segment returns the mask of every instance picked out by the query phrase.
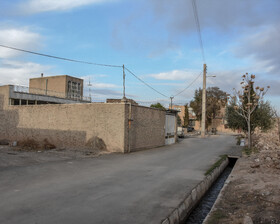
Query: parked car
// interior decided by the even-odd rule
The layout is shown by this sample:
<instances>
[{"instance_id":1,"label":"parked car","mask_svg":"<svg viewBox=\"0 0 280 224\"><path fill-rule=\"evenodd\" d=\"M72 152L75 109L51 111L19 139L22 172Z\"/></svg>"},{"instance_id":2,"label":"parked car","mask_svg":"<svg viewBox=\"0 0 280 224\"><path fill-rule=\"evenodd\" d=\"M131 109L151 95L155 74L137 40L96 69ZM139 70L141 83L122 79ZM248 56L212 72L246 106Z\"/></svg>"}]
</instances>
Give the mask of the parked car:
<instances>
[{"instance_id":1,"label":"parked car","mask_svg":"<svg viewBox=\"0 0 280 224\"><path fill-rule=\"evenodd\" d=\"M177 136L180 138L184 138L184 128L182 127L177 127Z\"/></svg>"},{"instance_id":2,"label":"parked car","mask_svg":"<svg viewBox=\"0 0 280 224\"><path fill-rule=\"evenodd\" d=\"M194 131L194 128L190 126L187 127L187 132L191 132Z\"/></svg>"}]
</instances>

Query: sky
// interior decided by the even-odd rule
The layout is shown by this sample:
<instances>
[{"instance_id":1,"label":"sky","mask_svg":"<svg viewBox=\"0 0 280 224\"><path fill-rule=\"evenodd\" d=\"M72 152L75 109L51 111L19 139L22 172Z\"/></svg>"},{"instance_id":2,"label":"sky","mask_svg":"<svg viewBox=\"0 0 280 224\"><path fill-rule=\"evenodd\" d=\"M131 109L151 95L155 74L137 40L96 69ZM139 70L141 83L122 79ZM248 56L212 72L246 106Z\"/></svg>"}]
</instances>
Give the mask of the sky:
<instances>
[{"instance_id":1,"label":"sky","mask_svg":"<svg viewBox=\"0 0 280 224\"><path fill-rule=\"evenodd\" d=\"M135 100L141 104L148 106L152 103L159 102L168 105L171 96L175 96L173 102L180 105L187 103L193 98L195 89L202 87L202 77L203 63L191 0L55 0L16 0L10 1L0 0L0 45L4 45L31 51L67 58L111 65L123 65L156 90L149 88L132 75L126 70L126 96ZM255 83L262 87L271 86L265 97L280 112L280 62L280 0L274 0L196 0L197 7L207 67L207 75L216 77L207 77L207 87L217 86L222 90L232 94L234 88L239 89L242 75L247 73L256 75ZM121 98L123 93L123 72L121 67L107 67L75 63L48 58L11 50L0 47L0 85L10 84L28 86L29 78L39 77L42 72L46 76L61 75L65 74L83 78L85 85L85 95L91 95L94 102L101 102L108 98ZM88 86L89 81L93 86ZM191 86L183 91L187 86Z\"/></svg>"}]
</instances>

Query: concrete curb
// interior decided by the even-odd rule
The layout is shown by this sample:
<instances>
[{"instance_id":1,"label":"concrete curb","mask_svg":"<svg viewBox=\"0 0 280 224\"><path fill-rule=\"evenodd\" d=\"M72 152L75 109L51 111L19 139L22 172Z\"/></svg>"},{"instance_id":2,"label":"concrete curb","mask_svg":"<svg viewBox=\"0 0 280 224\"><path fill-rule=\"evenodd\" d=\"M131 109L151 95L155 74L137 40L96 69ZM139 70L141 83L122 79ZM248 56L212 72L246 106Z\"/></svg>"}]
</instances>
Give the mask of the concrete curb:
<instances>
[{"instance_id":1,"label":"concrete curb","mask_svg":"<svg viewBox=\"0 0 280 224\"><path fill-rule=\"evenodd\" d=\"M207 216L205 218L203 222L203 224L204 224L205 222L206 224L209 219L211 215L216 209L216 205L221 199L221 198L224 194L224 193L226 190L227 185L231 182L230 177L234 173L235 169L238 169L240 160L237 160L235 165L232 170L230 175L226 181L225 182L216 200Z\"/></svg>"},{"instance_id":2,"label":"concrete curb","mask_svg":"<svg viewBox=\"0 0 280 224\"><path fill-rule=\"evenodd\" d=\"M213 183L225 169L229 162L228 158L226 158L219 167L216 168L201 181L196 187L192 189L192 191L187 194L184 199L161 223L162 224L179 224L184 222L187 217L201 199L207 191L212 185Z\"/></svg>"}]
</instances>

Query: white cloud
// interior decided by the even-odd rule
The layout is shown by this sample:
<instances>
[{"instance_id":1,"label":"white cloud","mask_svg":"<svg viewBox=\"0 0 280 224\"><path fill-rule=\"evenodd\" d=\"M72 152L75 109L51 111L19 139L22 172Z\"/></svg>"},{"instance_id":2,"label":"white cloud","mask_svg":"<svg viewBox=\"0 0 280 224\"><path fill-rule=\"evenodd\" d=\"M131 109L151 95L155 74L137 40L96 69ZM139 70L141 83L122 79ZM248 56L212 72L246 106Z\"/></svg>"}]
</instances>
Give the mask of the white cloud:
<instances>
[{"instance_id":1,"label":"white cloud","mask_svg":"<svg viewBox=\"0 0 280 224\"><path fill-rule=\"evenodd\" d=\"M101 89L108 88L112 89L113 88L117 88L118 86L114 84L106 83L92 83L92 87L94 88Z\"/></svg>"},{"instance_id":2,"label":"white cloud","mask_svg":"<svg viewBox=\"0 0 280 224\"><path fill-rule=\"evenodd\" d=\"M5 85L9 84L16 85L22 85L27 86L29 82L29 78L38 77L39 77L42 72L45 72L50 71L51 67L49 66L42 65L35 63L29 62L25 62L9 60L4 60L0 65L0 85Z\"/></svg>"},{"instance_id":3,"label":"white cloud","mask_svg":"<svg viewBox=\"0 0 280 224\"><path fill-rule=\"evenodd\" d=\"M158 80L192 80L196 78L199 74L201 72L197 71L190 71L178 70L175 70L171 71L154 74L147 75L154 78Z\"/></svg>"},{"instance_id":4,"label":"white cloud","mask_svg":"<svg viewBox=\"0 0 280 224\"><path fill-rule=\"evenodd\" d=\"M41 35L37 33L30 31L29 28L3 28L5 29L0 29L0 43L4 45L20 48L26 49L30 49L29 50L38 48L41 44L40 43L42 39ZM0 58L9 58L14 57L22 53L17 51L0 47Z\"/></svg>"},{"instance_id":5,"label":"white cloud","mask_svg":"<svg viewBox=\"0 0 280 224\"><path fill-rule=\"evenodd\" d=\"M254 32L246 33L243 38L239 42L238 47L233 50L236 55L243 58L250 57L253 61L254 66L258 71L263 72L275 74L279 74L280 64L279 66L280 55L279 57L280 47L279 43L280 35L280 23L268 26L266 26L259 30Z\"/></svg>"},{"instance_id":6,"label":"white cloud","mask_svg":"<svg viewBox=\"0 0 280 224\"><path fill-rule=\"evenodd\" d=\"M21 61L21 59L18 59L17 56L25 54L24 53L17 51L0 47L0 84L3 85L11 84L16 85L28 85L29 81L29 78L37 77L43 72L47 72L51 70L51 66L42 65L37 63ZM43 37L39 34L32 31L30 27L17 28L11 27L3 27L3 25L0 29L0 43L4 45L23 49L34 50L42 46L42 41Z\"/></svg>"},{"instance_id":7,"label":"white cloud","mask_svg":"<svg viewBox=\"0 0 280 224\"><path fill-rule=\"evenodd\" d=\"M27 2L23 3L20 7L23 12L32 14L34 13L38 13L52 11L66 11L75 8L88 5L95 4L105 3L115 1L117 0L28 0Z\"/></svg>"},{"instance_id":8,"label":"white cloud","mask_svg":"<svg viewBox=\"0 0 280 224\"><path fill-rule=\"evenodd\" d=\"M104 79L104 78L108 77L108 75L100 74L91 74L93 75L89 75L81 77L84 81L84 84L87 89L90 81L91 87L93 89L111 89L118 88L120 87L116 85L111 83L106 83L97 81L98 78Z\"/></svg>"}]
</instances>

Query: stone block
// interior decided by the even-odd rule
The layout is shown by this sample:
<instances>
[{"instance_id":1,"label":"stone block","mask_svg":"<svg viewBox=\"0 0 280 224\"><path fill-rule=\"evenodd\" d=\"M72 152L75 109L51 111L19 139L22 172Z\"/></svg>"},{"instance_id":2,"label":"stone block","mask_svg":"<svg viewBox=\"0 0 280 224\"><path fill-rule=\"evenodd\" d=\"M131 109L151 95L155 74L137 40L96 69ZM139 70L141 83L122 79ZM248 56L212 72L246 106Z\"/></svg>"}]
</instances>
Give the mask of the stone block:
<instances>
[{"instance_id":1,"label":"stone block","mask_svg":"<svg viewBox=\"0 0 280 224\"><path fill-rule=\"evenodd\" d=\"M170 224L169 219L167 217L164 221L163 220L161 224Z\"/></svg>"},{"instance_id":2,"label":"stone block","mask_svg":"<svg viewBox=\"0 0 280 224\"><path fill-rule=\"evenodd\" d=\"M197 197L197 193L196 189L193 189L191 193L192 199L193 202L196 203Z\"/></svg>"},{"instance_id":3,"label":"stone block","mask_svg":"<svg viewBox=\"0 0 280 224\"><path fill-rule=\"evenodd\" d=\"M185 204L186 203L181 203L183 204L180 204L179 208L178 206L179 218L180 222L181 222L186 218L187 214L187 210Z\"/></svg>"},{"instance_id":4,"label":"stone block","mask_svg":"<svg viewBox=\"0 0 280 224\"><path fill-rule=\"evenodd\" d=\"M191 209L193 204L191 193L184 201L184 202L186 209L186 210L188 214Z\"/></svg>"},{"instance_id":5,"label":"stone block","mask_svg":"<svg viewBox=\"0 0 280 224\"><path fill-rule=\"evenodd\" d=\"M169 224L179 224L179 214L178 209L175 209L171 214L169 217Z\"/></svg>"}]
</instances>

